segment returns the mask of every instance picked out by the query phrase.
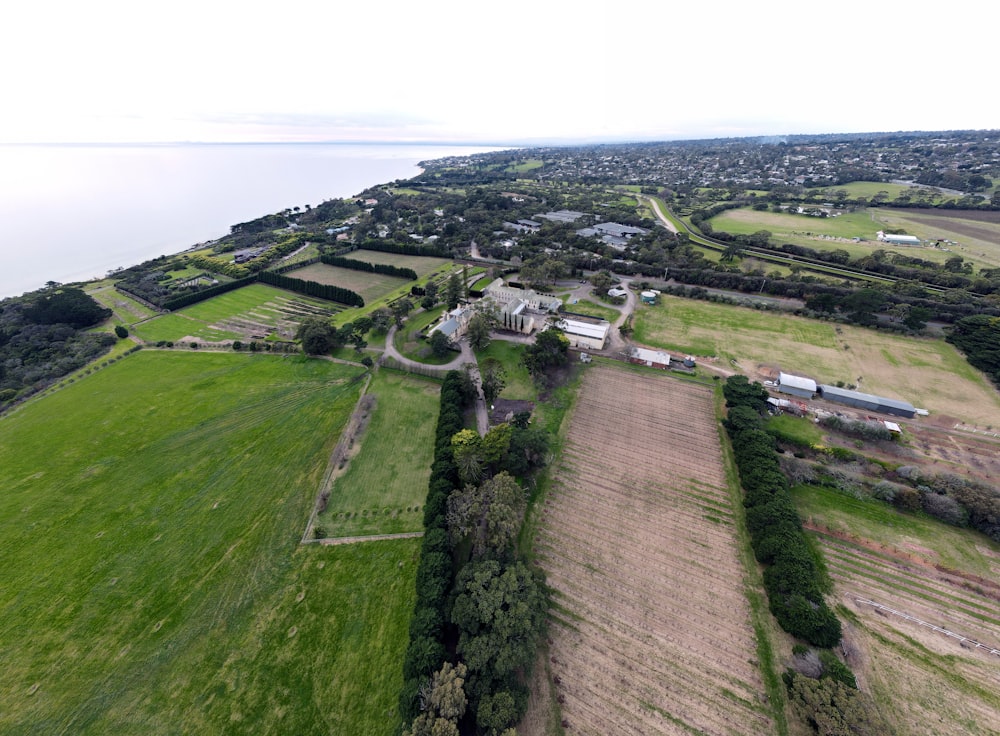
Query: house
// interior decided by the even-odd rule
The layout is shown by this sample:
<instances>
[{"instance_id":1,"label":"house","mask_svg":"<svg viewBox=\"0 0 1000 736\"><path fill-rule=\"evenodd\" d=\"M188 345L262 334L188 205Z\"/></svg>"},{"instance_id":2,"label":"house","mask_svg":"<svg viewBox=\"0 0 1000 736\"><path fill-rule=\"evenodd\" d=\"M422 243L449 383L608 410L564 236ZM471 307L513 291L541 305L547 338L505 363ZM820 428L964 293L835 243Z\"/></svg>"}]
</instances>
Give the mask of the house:
<instances>
[{"instance_id":1,"label":"house","mask_svg":"<svg viewBox=\"0 0 1000 736\"><path fill-rule=\"evenodd\" d=\"M461 305L455 309L445 313L437 324L426 333L428 338L436 332L441 332L447 336L452 343L456 342L465 332L471 319L474 310L471 307Z\"/></svg>"},{"instance_id":2,"label":"house","mask_svg":"<svg viewBox=\"0 0 1000 736\"><path fill-rule=\"evenodd\" d=\"M557 312L562 305L561 300L555 297L541 294L534 291L507 286L502 278L497 278L483 290L484 297L488 297L502 307L517 300L523 302L529 309L541 312Z\"/></svg>"},{"instance_id":3,"label":"house","mask_svg":"<svg viewBox=\"0 0 1000 736\"><path fill-rule=\"evenodd\" d=\"M648 366L665 370L670 367L671 358L668 353L661 351L656 351L644 348L632 346L629 351L629 362L635 364Z\"/></svg>"},{"instance_id":4,"label":"house","mask_svg":"<svg viewBox=\"0 0 1000 736\"><path fill-rule=\"evenodd\" d=\"M802 377L780 372L777 384L777 391L803 398L812 398L817 391L817 383L812 379Z\"/></svg>"}]
</instances>

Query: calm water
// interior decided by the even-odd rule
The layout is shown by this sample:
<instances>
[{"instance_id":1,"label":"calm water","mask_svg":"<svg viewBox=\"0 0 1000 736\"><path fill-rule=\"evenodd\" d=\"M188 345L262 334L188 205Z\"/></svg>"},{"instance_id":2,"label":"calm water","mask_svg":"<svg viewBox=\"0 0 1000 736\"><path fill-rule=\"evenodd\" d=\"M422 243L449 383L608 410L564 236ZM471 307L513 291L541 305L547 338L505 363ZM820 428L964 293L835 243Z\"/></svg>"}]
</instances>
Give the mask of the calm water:
<instances>
[{"instance_id":1,"label":"calm water","mask_svg":"<svg viewBox=\"0 0 1000 736\"><path fill-rule=\"evenodd\" d=\"M295 206L316 205L327 199L351 196L368 187L418 174L417 161L492 149L484 148L437 146L312 144L179 145L135 146L0 146L0 299L42 287L49 280L65 283L102 276L112 269L181 250L228 233L230 225Z\"/></svg>"}]
</instances>

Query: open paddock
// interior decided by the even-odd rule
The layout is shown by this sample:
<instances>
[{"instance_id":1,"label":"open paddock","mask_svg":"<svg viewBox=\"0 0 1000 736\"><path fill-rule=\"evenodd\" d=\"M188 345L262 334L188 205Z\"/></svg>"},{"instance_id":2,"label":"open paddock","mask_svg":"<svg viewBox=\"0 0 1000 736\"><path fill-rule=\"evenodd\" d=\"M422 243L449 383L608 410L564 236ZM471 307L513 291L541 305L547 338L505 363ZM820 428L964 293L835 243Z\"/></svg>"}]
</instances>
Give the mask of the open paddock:
<instances>
[{"instance_id":1,"label":"open paddock","mask_svg":"<svg viewBox=\"0 0 1000 736\"><path fill-rule=\"evenodd\" d=\"M360 249L344 254L345 258L381 265L391 265L396 267L413 269L417 273L418 278L422 278L438 270L447 264L452 264L451 260L439 257L423 256L415 256Z\"/></svg>"},{"instance_id":2,"label":"open paddock","mask_svg":"<svg viewBox=\"0 0 1000 736\"><path fill-rule=\"evenodd\" d=\"M850 325L840 325L782 313L663 295L658 306L639 306L634 317L636 341L646 345L699 356L716 356L727 362L734 359L743 372L751 372L754 366L778 364L786 372L813 377L821 383L856 383L861 376L860 391L905 400L934 414L949 415L974 426L1000 426L1000 395L980 372L970 366L956 349L942 339L904 337Z\"/></svg>"},{"instance_id":3,"label":"open paddock","mask_svg":"<svg viewBox=\"0 0 1000 736\"><path fill-rule=\"evenodd\" d=\"M664 376L594 363L585 373L562 453L542 508L534 547L553 594L549 667L568 732L591 734L691 734L770 733L774 726L764 694L749 604L744 594L744 571L738 555L732 498L725 477L711 389Z\"/></svg>"},{"instance_id":4,"label":"open paddock","mask_svg":"<svg viewBox=\"0 0 1000 736\"><path fill-rule=\"evenodd\" d=\"M389 294L410 282L406 279L387 275L336 267L321 263L317 263L287 272L285 276L348 289L360 295L364 300L366 305Z\"/></svg>"}]
</instances>

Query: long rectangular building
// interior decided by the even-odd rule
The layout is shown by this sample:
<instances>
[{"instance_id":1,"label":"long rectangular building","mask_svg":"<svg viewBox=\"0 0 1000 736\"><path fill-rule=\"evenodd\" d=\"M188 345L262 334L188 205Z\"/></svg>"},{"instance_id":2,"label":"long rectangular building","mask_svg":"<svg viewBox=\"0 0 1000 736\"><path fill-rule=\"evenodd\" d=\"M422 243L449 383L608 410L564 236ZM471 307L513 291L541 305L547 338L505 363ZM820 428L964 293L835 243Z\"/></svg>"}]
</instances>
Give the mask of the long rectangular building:
<instances>
[{"instance_id":1,"label":"long rectangular building","mask_svg":"<svg viewBox=\"0 0 1000 736\"><path fill-rule=\"evenodd\" d=\"M823 384L818 387L819 394L824 399L854 407L882 413L910 418L914 417L916 408L907 402Z\"/></svg>"}]
</instances>

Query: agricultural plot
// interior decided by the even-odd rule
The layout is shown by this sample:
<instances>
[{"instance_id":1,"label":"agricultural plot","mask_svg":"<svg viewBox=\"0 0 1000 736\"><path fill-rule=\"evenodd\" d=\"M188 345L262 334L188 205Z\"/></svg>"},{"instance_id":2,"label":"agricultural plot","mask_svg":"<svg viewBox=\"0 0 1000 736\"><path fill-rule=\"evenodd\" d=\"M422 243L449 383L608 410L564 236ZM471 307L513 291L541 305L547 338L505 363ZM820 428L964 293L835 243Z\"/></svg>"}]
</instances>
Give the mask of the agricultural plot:
<instances>
[{"instance_id":1,"label":"agricultural plot","mask_svg":"<svg viewBox=\"0 0 1000 736\"><path fill-rule=\"evenodd\" d=\"M994 244L987 249L981 242L976 246L976 250L969 248L954 252L930 246L897 246L877 241L876 232L887 228L902 227L909 233L924 239L944 238L965 241L956 232L922 227L905 211L874 208L831 218L820 218L803 215L746 209L727 210L710 221L714 229L735 234L750 234L764 229L772 233L771 244L778 245L788 243L825 251L844 250L853 258L863 257L879 250L941 263L958 253L983 265L996 264L1000 251ZM977 253L988 250L992 253L992 259L984 258ZM978 254L976 260L969 257L974 253ZM859 238L864 242L854 242L853 238Z\"/></svg>"},{"instance_id":2,"label":"agricultural plot","mask_svg":"<svg viewBox=\"0 0 1000 736\"><path fill-rule=\"evenodd\" d=\"M901 735L997 734L1000 721L1000 693L997 674L1000 670L1000 657L987 648L1000 653L1000 587L989 580L982 582L935 569L918 555L900 557L882 553L879 545L864 546L823 534L817 536L835 586L835 598L846 613L845 646L861 687L872 695L879 707ZM1000 557L994 552L996 564Z\"/></svg>"},{"instance_id":3,"label":"agricultural plot","mask_svg":"<svg viewBox=\"0 0 1000 736\"><path fill-rule=\"evenodd\" d=\"M879 210L880 218L887 226L904 228L908 232L924 239L954 240L955 245L949 245L950 251L939 251L943 259L959 255L979 267L995 268L1000 266L1000 213L989 211L979 212L932 210ZM926 248L916 252L921 257L925 257Z\"/></svg>"},{"instance_id":4,"label":"agricultural plot","mask_svg":"<svg viewBox=\"0 0 1000 736\"><path fill-rule=\"evenodd\" d=\"M360 392L359 370L325 361L231 354L138 352L0 420L0 537L5 541L0 563L0 635L5 663L0 673L0 732L97 734L238 733L396 733L395 711L413 596L417 544L412 539L348 548L299 547L298 541L332 448Z\"/></svg>"},{"instance_id":5,"label":"agricultural plot","mask_svg":"<svg viewBox=\"0 0 1000 736\"><path fill-rule=\"evenodd\" d=\"M761 734L775 731L756 657L757 650L749 604L744 595L744 570L738 556L733 504L724 471L711 390L668 377L595 364L584 373L580 395L544 507L534 547L553 593L550 641L550 669L568 732L592 734Z\"/></svg>"},{"instance_id":6,"label":"agricultural plot","mask_svg":"<svg viewBox=\"0 0 1000 736\"><path fill-rule=\"evenodd\" d=\"M307 317L330 317L344 308L331 302L303 296L258 283L194 304L179 311L136 324L134 328L136 334L147 342L192 340L197 339L213 342L240 339L263 339L273 335L285 340L292 340L300 323Z\"/></svg>"},{"instance_id":7,"label":"agricultural plot","mask_svg":"<svg viewBox=\"0 0 1000 736\"><path fill-rule=\"evenodd\" d=\"M95 288L88 288L87 293L104 307L112 309L114 315L114 319L125 324L130 324L154 316L156 312L130 297L115 289L109 283L105 282Z\"/></svg>"},{"instance_id":8,"label":"agricultural plot","mask_svg":"<svg viewBox=\"0 0 1000 736\"><path fill-rule=\"evenodd\" d=\"M413 269L417 273L418 278L422 278L436 271L446 264L453 263L449 259L425 256L414 256L367 250L357 250L346 254L345 258L362 261L379 265L391 265L396 267Z\"/></svg>"},{"instance_id":9,"label":"agricultural plot","mask_svg":"<svg viewBox=\"0 0 1000 736\"><path fill-rule=\"evenodd\" d=\"M838 325L782 313L758 311L750 308L664 296L657 307L640 306L635 313L635 338L643 344L701 356L716 356L727 361L734 360L741 371L752 375L758 365L777 365L786 372L810 376L823 383L856 383L861 376L860 391L908 401L917 406L979 426L1000 426L1000 395L951 345L940 339L902 337L848 325Z\"/></svg>"},{"instance_id":10,"label":"agricultural plot","mask_svg":"<svg viewBox=\"0 0 1000 736\"><path fill-rule=\"evenodd\" d=\"M370 385L362 408L361 427L353 441L349 439L345 455L335 473L326 510L318 516L316 524L324 529L326 537L339 537L419 531L423 528L423 501L426 496L434 445L434 423L428 420L438 410L439 383L406 374L381 369Z\"/></svg>"},{"instance_id":11,"label":"agricultural plot","mask_svg":"<svg viewBox=\"0 0 1000 736\"><path fill-rule=\"evenodd\" d=\"M360 295L367 305L410 283L407 279L391 276L343 268L320 263L316 263L305 267L287 272L285 276L349 289Z\"/></svg>"}]
</instances>

